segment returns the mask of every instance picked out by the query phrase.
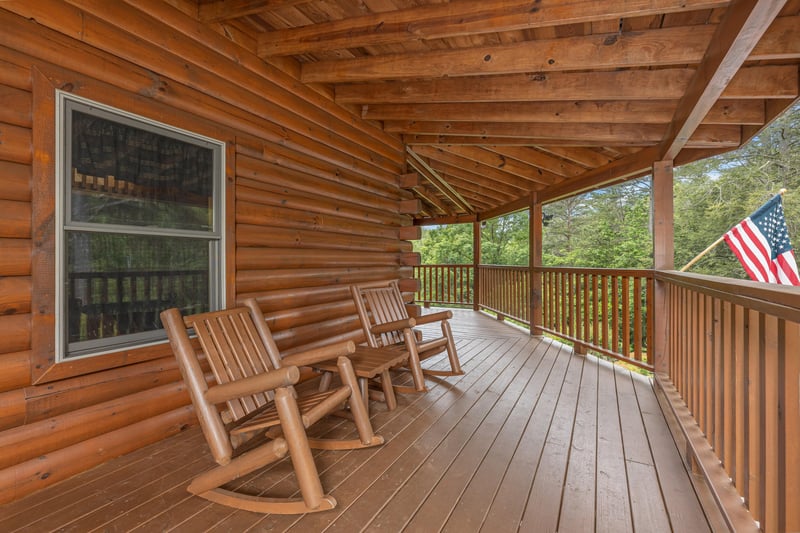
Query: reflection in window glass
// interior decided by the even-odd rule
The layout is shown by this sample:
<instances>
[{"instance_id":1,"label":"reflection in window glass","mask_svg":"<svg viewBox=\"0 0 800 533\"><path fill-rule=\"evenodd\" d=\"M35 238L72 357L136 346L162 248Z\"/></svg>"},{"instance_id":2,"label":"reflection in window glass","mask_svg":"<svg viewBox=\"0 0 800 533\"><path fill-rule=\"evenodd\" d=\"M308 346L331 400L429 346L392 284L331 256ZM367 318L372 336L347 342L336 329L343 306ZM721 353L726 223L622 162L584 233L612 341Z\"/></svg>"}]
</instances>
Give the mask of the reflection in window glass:
<instances>
[{"instance_id":1,"label":"reflection in window glass","mask_svg":"<svg viewBox=\"0 0 800 533\"><path fill-rule=\"evenodd\" d=\"M117 224L198 230L212 230L213 164L214 153L212 149L169 137L77 111L72 111L71 152L72 173L71 188L71 221L107 224Z\"/></svg>"},{"instance_id":2,"label":"reflection in window glass","mask_svg":"<svg viewBox=\"0 0 800 533\"><path fill-rule=\"evenodd\" d=\"M80 347L91 349L97 340L158 330L162 328L159 316L161 310L176 306L186 314L209 311L209 244L206 240L103 233L69 232L67 236L67 303L70 320L68 326L68 342L73 344L73 351L80 351Z\"/></svg>"}]
</instances>

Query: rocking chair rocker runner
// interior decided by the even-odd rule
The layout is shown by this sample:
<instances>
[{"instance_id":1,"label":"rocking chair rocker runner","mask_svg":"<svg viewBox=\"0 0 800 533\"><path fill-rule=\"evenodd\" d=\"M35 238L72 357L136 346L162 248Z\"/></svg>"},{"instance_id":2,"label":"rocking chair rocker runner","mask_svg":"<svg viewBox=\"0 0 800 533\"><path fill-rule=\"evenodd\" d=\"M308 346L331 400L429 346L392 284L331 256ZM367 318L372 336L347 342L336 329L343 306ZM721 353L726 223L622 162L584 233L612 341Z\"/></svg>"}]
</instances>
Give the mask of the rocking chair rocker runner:
<instances>
[{"instance_id":1,"label":"rocking chair rocker runner","mask_svg":"<svg viewBox=\"0 0 800 533\"><path fill-rule=\"evenodd\" d=\"M421 392L426 390L423 375L450 376L463 374L448 320L452 317L452 311L442 311L411 318L408 314L396 280L389 282L377 282L351 286L351 291L365 336L370 347L387 349L393 351L407 351L409 355L409 366L414 382L414 388L396 387L401 392ZM420 361L447 350L451 371L442 371L422 368ZM421 332L413 327L436 322L441 324L442 336L428 340L423 340Z\"/></svg>"},{"instance_id":2,"label":"rocking chair rocker runner","mask_svg":"<svg viewBox=\"0 0 800 533\"><path fill-rule=\"evenodd\" d=\"M197 476L188 487L189 492L214 502L241 509L264 513L295 514L326 510L336 507L336 499L324 494L310 448L331 449L353 449L383 444L383 438L374 434L347 354L355 350L353 342L344 342L282 358L256 301L248 299L246 306L183 317L177 309L169 309L160 314L209 447L218 466ZM225 484L278 460L289 453L301 493L302 499L258 497L221 488ZM298 399L293 386L299 378L298 367L336 357L343 386ZM341 408L347 402L360 438L352 440L309 439L305 430L324 416ZM194 331L215 378L209 387L189 333Z\"/></svg>"}]
</instances>

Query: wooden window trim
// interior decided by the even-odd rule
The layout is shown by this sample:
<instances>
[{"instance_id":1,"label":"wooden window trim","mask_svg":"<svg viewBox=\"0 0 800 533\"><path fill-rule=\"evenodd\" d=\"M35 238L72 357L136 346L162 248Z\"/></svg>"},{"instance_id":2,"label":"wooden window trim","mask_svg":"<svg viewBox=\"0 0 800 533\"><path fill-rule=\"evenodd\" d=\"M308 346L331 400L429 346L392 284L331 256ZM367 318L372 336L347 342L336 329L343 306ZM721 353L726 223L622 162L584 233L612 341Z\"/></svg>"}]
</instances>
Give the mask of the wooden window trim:
<instances>
[{"instance_id":1,"label":"wooden window trim","mask_svg":"<svg viewBox=\"0 0 800 533\"><path fill-rule=\"evenodd\" d=\"M56 362L56 305L55 301L56 261L56 222L55 217L56 187L56 133L55 128L56 88L121 109L134 107L137 114L156 121L167 122L209 137L226 140L225 157L224 247L222 253L225 269L223 296L226 302L233 302L235 271L234 217L235 209L234 187L235 147L232 134L212 124L150 99L64 69L33 67L31 72L33 92L33 117L32 140L33 145L32 180L32 235L31 274L32 278L31 363L31 383L40 384L165 357L171 357L171 350L166 342L139 348L132 348L92 357Z\"/></svg>"}]
</instances>

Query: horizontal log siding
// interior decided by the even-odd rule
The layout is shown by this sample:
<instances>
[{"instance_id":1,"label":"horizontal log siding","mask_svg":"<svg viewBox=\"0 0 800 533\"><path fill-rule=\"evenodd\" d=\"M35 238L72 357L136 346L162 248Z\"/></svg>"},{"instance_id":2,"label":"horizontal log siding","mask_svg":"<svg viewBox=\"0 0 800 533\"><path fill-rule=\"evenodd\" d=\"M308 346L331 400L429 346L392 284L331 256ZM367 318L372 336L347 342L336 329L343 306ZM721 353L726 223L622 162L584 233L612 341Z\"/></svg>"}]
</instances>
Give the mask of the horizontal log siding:
<instances>
[{"instance_id":1,"label":"horizontal log siding","mask_svg":"<svg viewBox=\"0 0 800 533\"><path fill-rule=\"evenodd\" d=\"M347 285L355 281L388 279L411 274L410 269L401 268L402 254L412 252L411 243L399 240L399 228L408 223L408 217L398 214L399 195L392 199L384 196L380 187L365 187L360 179L344 180L340 174L333 179L326 171L286 161L284 167L258 155L262 151L242 145L237 154L237 176L236 197L237 293L239 300L253 296L259 302L280 348L288 352L329 342L333 338L341 340L363 340Z\"/></svg>"},{"instance_id":2,"label":"horizontal log siding","mask_svg":"<svg viewBox=\"0 0 800 533\"><path fill-rule=\"evenodd\" d=\"M133 6L118 2L92 2L80 8L58 0L0 6L0 170L0 354L0 503L9 501L181 430L195 419L172 356L164 346L130 352L130 364L96 373L85 359L70 363L72 377L40 385L32 384L31 320L33 231L32 222L33 98L33 67L47 75L52 84L105 103L228 141L229 177L236 179L228 222L232 227L235 270L228 277L237 300L254 295L261 302L279 345L287 351L360 335L347 287L350 283L412 276L411 245L400 240L400 228L410 225L410 217L400 214L400 202L410 197L395 184L404 162L401 142L341 108L320 93L304 89L290 76L269 65L165 3L142 1Z\"/></svg>"},{"instance_id":3,"label":"horizontal log siding","mask_svg":"<svg viewBox=\"0 0 800 533\"><path fill-rule=\"evenodd\" d=\"M668 286L669 314L658 322L669 331L669 375L658 375L664 387L675 392L677 408L686 410L694 420L688 423L687 434L696 436L693 448L734 524L746 522L737 516L740 496L764 532L800 531L800 462L796 449L800 436L800 307L796 288L669 272L655 275ZM729 495L731 482L738 494ZM709 462L702 459L704 453L713 457Z\"/></svg>"}]
</instances>

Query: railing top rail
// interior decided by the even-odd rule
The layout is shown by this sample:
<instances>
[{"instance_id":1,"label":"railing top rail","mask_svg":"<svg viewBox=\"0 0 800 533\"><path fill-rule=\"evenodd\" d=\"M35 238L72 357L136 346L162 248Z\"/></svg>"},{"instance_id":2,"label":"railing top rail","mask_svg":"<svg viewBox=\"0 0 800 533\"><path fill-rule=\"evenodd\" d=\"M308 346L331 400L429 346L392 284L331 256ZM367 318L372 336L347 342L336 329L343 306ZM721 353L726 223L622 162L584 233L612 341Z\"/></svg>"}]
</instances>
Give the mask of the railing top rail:
<instances>
[{"instance_id":1,"label":"railing top rail","mask_svg":"<svg viewBox=\"0 0 800 533\"><path fill-rule=\"evenodd\" d=\"M784 319L793 321L800 322L800 287L789 286L734 279L675 271L657 271L656 279L691 289L710 296Z\"/></svg>"},{"instance_id":2,"label":"railing top rail","mask_svg":"<svg viewBox=\"0 0 800 533\"><path fill-rule=\"evenodd\" d=\"M637 277L653 279L655 271L651 269L627 269L605 268L571 267L547 267L542 266L533 268L535 272L554 272L597 275L611 275Z\"/></svg>"},{"instance_id":3,"label":"railing top rail","mask_svg":"<svg viewBox=\"0 0 800 533\"><path fill-rule=\"evenodd\" d=\"M525 271L530 270L528 266L504 265L481 264L477 266L482 269L494 269L515 270Z\"/></svg>"},{"instance_id":4,"label":"railing top rail","mask_svg":"<svg viewBox=\"0 0 800 533\"><path fill-rule=\"evenodd\" d=\"M459 267L463 268L468 267L470 268L474 266L473 264L456 264L440 263L435 264L428 264L414 265L418 268L433 267Z\"/></svg>"}]
</instances>

